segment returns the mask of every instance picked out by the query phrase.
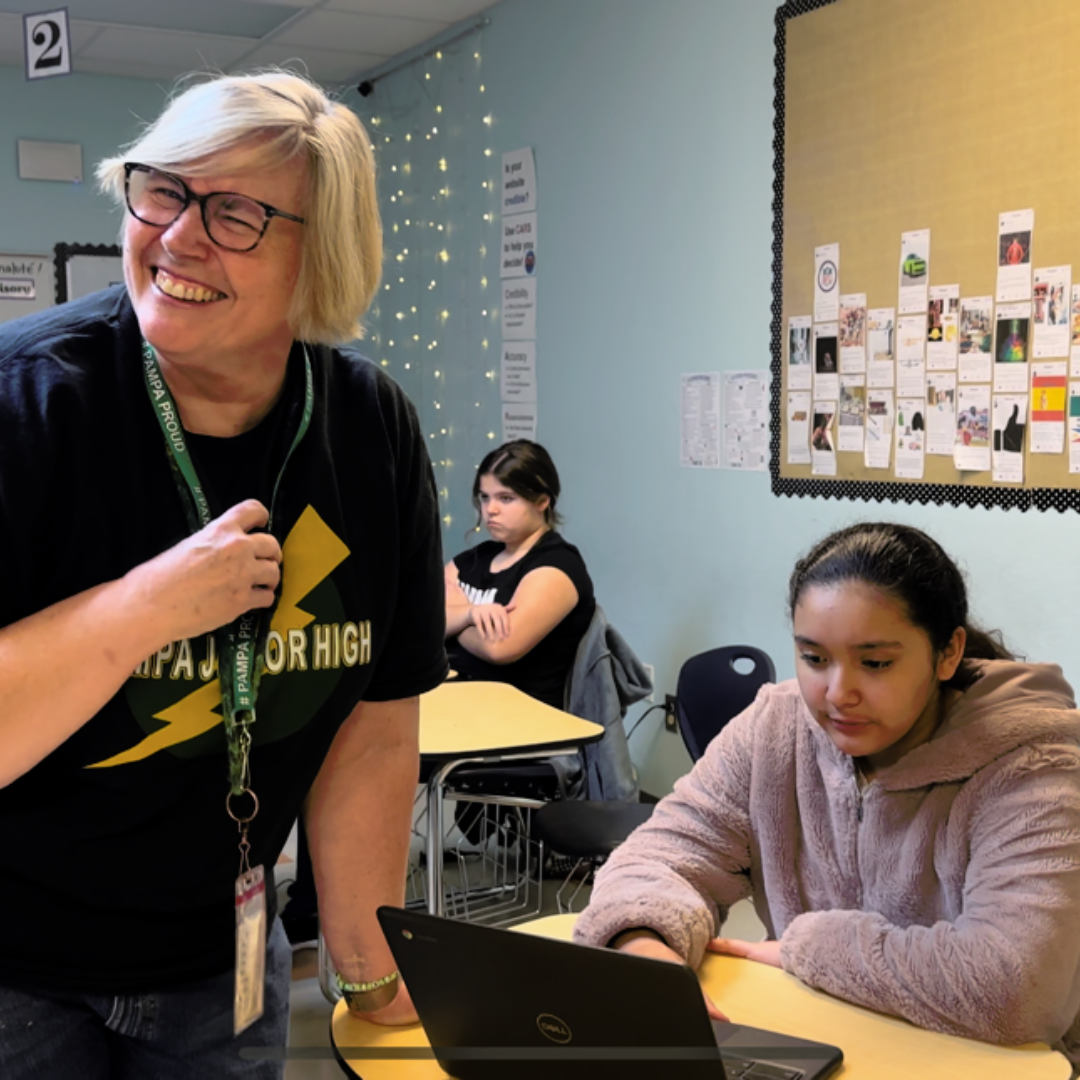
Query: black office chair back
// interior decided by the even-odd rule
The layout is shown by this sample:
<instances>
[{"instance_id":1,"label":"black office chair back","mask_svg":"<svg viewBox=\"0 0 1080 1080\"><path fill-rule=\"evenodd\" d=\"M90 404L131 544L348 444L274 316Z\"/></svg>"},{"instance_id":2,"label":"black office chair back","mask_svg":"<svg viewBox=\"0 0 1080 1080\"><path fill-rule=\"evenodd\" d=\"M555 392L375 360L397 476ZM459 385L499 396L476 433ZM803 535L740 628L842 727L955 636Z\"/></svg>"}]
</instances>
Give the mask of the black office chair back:
<instances>
[{"instance_id":1,"label":"black office chair back","mask_svg":"<svg viewBox=\"0 0 1080 1080\"><path fill-rule=\"evenodd\" d=\"M692 657L683 664L679 674L676 692L676 716L683 739L692 760L698 761L708 744L720 731L726 723L752 703L759 689L764 683L775 682L775 666L766 652L753 646L727 646L707 651ZM734 666L739 661L749 662L753 667L744 673Z\"/></svg>"}]
</instances>

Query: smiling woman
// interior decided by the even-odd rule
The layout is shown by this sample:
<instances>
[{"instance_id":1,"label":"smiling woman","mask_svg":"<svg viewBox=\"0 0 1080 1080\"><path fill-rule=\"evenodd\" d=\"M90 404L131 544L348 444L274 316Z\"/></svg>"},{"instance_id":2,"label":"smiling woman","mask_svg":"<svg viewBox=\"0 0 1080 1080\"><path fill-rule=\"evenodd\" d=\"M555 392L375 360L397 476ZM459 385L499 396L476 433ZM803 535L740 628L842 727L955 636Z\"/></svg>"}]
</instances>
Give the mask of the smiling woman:
<instances>
[{"instance_id":1,"label":"smiling woman","mask_svg":"<svg viewBox=\"0 0 1080 1080\"><path fill-rule=\"evenodd\" d=\"M938 1031L1007 1044L1043 1040L1080 1061L1080 721L1072 691L1056 665L1017 663L997 639L971 626L964 577L944 551L919 529L882 523L857 525L826 537L795 565L789 590L798 679L762 689L755 703L723 729L694 768L603 867L575 935L584 942L697 966L707 948L773 964L836 996ZM717 938L731 905L750 896L770 935L763 943Z\"/></svg>"},{"instance_id":2,"label":"smiling woman","mask_svg":"<svg viewBox=\"0 0 1080 1080\"><path fill-rule=\"evenodd\" d=\"M0 891L21 919L0 921L0 1072L8 1080L43 1080L77 1068L119 1080L179 1074L280 1080L283 1058L246 1059L251 1047L285 1047L290 949L273 910L272 869L302 807L317 887L321 928L352 1010L378 1023L416 1019L376 919L377 906L403 903L413 791L418 769L418 696L444 678L443 587L436 494L416 411L380 369L348 347L377 286L382 249L370 139L355 114L308 81L282 71L209 79L182 92L131 148L98 167L100 183L123 210L124 283L0 327L0 834L23 838L0 849ZM182 906L168 886L180 865L188 869Z\"/></svg>"}]
</instances>

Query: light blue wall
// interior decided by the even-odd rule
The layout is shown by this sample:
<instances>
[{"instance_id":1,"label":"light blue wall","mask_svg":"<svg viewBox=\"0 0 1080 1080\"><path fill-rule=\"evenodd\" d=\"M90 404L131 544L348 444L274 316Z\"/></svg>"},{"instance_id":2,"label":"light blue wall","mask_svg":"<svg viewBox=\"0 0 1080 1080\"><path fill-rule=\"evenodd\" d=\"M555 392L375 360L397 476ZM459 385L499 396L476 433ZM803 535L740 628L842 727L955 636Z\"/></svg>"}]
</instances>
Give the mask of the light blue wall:
<instances>
[{"instance_id":1,"label":"light blue wall","mask_svg":"<svg viewBox=\"0 0 1080 1080\"><path fill-rule=\"evenodd\" d=\"M109 202L97 193L92 172L98 161L111 155L137 134L138 118L153 119L163 106L167 90L148 81L77 74L27 83L21 68L0 67L0 191L0 252L51 254L56 243L105 244L116 243L120 219ZM83 148L83 184L19 180L17 145L18 139L80 143Z\"/></svg>"},{"instance_id":2,"label":"light blue wall","mask_svg":"<svg viewBox=\"0 0 1080 1080\"><path fill-rule=\"evenodd\" d=\"M394 161L414 160L408 219L444 220L452 271L434 259L441 242L418 237L399 264L403 235L388 233L389 271L409 269L381 303L369 349L414 395L427 428L448 515L447 551L462 547L472 470L498 423L498 388L486 374L498 365L496 223L482 219L497 204L482 184L498 177L498 154L527 144L535 147L539 194L539 435L563 471L568 536L584 550L603 605L643 659L656 667L659 692L673 692L679 666L689 655L720 643L750 642L769 650L783 678L794 673L784 606L785 582L795 557L825 532L860 518L885 517L929 529L969 570L976 616L1033 658L1059 661L1073 681L1080 680L1080 650L1075 633L1077 520L1068 515L774 498L766 475L682 470L678 463L680 372L768 367L771 272L773 0L504 0L477 44L448 49L440 66L427 62L385 79L371 99L347 98L365 118L378 113L399 142L379 143L387 220L404 216L388 194L398 189ZM0 249L49 251L54 242L110 242L116 229L105 203L89 190L16 180L16 137L83 141L88 167L134 133L133 113L156 114L164 93L150 83L82 77L27 88L18 70L0 69L2 100L0 145L9 156L0 167ZM653 714L632 738L646 789L661 795L688 765L680 740L659 730ZM388 320L414 306L419 342L389 349ZM446 103L439 136L426 141L437 103Z\"/></svg>"},{"instance_id":3,"label":"light blue wall","mask_svg":"<svg viewBox=\"0 0 1080 1080\"><path fill-rule=\"evenodd\" d=\"M1080 650L1075 632L1077 520L1071 515L775 498L767 476L679 468L679 373L769 366L774 24L773 0L506 0L489 11L492 22L482 35L482 78L496 153L532 144L537 158L539 224L539 439L550 448L563 474L568 537L583 549L605 608L642 658L656 666L659 692L673 692L679 666L691 654L719 644L749 641L770 651L783 678L795 673L784 606L786 580L796 556L825 532L864 517L906 521L931 531L969 571L976 616L1033 658L1059 661L1074 681L1080 679ZM679 740L657 728L654 713L632 739L646 789L662 794L689 764ZM470 471L458 467L448 504L456 521L445 538L448 550L459 550ZM465 423L477 401L447 385L438 418ZM466 343L452 361L471 377L489 365ZM473 78L472 51L461 53L446 85L466 84ZM478 429L462 437L476 459L483 446ZM417 79L411 70L387 79L400 87ZM426 394L419 405L434 429L434 416ZM359 110L376 108L382 86Z\"/></svg>"}]
</instances>

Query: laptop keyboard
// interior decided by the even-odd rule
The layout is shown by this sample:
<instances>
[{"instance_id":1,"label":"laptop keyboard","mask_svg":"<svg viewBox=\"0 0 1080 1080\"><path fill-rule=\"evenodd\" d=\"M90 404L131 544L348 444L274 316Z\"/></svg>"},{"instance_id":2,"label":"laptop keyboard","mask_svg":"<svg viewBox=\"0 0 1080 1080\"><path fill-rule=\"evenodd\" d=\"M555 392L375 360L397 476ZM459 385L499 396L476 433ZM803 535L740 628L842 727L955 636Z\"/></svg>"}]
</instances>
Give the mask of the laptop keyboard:
<instances>
[{"instance_id":1,"label":"laptop keyboard","mask_svg":"<svg viewBox=\"0 0 1080 1080\"><path fill-rule=\"evenodd\" d=\"M765 1062L746 1059L721 1053L728 1080L798 1080L805 1074L800 1070Z\"/></svg>"}]
</instances>

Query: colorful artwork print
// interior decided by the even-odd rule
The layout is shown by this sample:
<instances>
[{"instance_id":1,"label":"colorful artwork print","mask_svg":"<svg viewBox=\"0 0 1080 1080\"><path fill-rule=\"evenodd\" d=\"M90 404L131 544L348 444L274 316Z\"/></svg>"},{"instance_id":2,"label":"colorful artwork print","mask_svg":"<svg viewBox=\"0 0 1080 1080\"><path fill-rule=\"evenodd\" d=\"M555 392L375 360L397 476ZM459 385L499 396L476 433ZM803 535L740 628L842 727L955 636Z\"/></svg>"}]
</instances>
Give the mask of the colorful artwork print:
<instances>
[{"instance_id":1,"label":"colorful artwork print","mask_svg":"<svg viewBox=\"0 0 1080 1080\"><path fill-rule=\"evenodd\" d=\"M999 322L999 339L996 357L998 363L1022 363L1027 361L1028 354L1029 319L1010 319Z\"/></svg>"}]
</instances>

